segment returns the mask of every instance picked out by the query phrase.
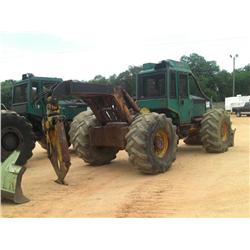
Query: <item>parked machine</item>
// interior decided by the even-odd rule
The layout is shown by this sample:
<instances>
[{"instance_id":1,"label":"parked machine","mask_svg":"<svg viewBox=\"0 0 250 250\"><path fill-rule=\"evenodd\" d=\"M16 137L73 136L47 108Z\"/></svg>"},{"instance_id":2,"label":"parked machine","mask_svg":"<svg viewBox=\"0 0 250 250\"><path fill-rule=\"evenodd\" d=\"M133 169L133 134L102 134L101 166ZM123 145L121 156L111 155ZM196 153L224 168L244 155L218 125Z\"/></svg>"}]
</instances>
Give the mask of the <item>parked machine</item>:
<instances>
[{"instance_id":1,"label":"parked machine","mask_svg":"<svg viewBox=\"0 0 250 250\"><path fill-rule=\"evenodd\" d=\"M223 109L213 109L207 110L206 105L207 99L187 64L169 60L156 64L145 64L142 72L137 75L137 103L132 99L124 89L114 88L108 85L96 85L69 81L57 86L54 90L52 96L54 98L62 98L68 95L76 96L88 104L92 111L86 111L79 114L73 120L69 134L74 149L83 160L91 165L102 165L114 160L118 151L124 149L128 152L130 161L141 173L154 174L165 172L169 168L176 158L176 152L178 140L183 138L185 143L189 145L202 145L208 153L221 153L227 151L229 147L233 145L235 130L232 130L230 116Z\"/></svg>"},{"instance_id":2,"label":"parked machine","mask_svg":"<svg viewBox=\"0 0 250 250\"><path fill-rule=\"evenodd\" d=\"M230 116L223 109L215 109L207 110L206 105L207 98L202 91L192 72L186 64L170 60L166 60L156 64L151 63L143 65L143 70L138 74L136 83L137 101L135 102L124 89L105 84L92 84L76 81L66 81L56 84L46 92L46 114L43 120L43 132L39 138L46 137L48 155L58 177L57 182L63 184L70 165L70 156L68 150L67 133L65 133L65 116L61 115L59 102L69 97L74 97L83 101L92 110L82 112L75 116L70 125L69 135L71 144L78 155L86 162L93 166L106 164L114 160L119 150L126 150L132 163L140 172L148 174L156 174L165 172L175 160L178 141L183 138L185 143L189 145L202 145L207 152L221 153L227 151L229 147L233 145L235 131L231 127ZM25 138L34 133L30 125L26 125L25 129L17 129L17 125L23 120L27 123L27 118L16 116L19 122L12 122L11 132L15 131L19 138ZM25 143L30 152L34 145L34 139L28 139ZM28 154L24 159L29 159ZM24 137L21 132L26 133Z\"/></svg>"},{"instance_id":3,"label":"parked machine","mask_svg":"<svg viewBox=\"0 0 250 250\"><path fill-rule=\"evenodd\" d=\"M35 142L38 141L43 148L47 148L45 136L42 126L42 121L45 116L46 118L46 101L47 95L54 87L63 82L63 80L59 78L37 77L32 74L24 74L21 81L14 82L12 90L12 104L10 110L6 110L1 113L1 161L3 161L15 150L19 150L20 154L16 164L24 165L32 155L32 151L35 146ZM69 144L68 131L74 116L87 109L87 105L80 100L68 96L68 97L59 102L60 114L64 116L64 125Z\"/></svg>"},{"instance_id":4,"label":"parked machine","mask_svg":"<svg viewBox=\"0 0 250 250\"><path fill-rule=\"evenodd\" d=\"M226 97L225 100L225 110L229 112L233 112L233 108L237 108L242 107L246 104L245 103L250 101L250 96L243 96L239 94L239 95L232 97Z\"/></svg>"},{"instance_id":5,"label":"parked machine","mask_svg":"<svg viewBox=\"0 0 250 250\"><path fill-rule=\"evenodd\" d=\"M226 151L230 145L233 145L234 132L231 127L230 116L222 109L208 109L206 104L209 100L203 92L188 65L184 63L171 60L164 60L159 63L147 63L143 65L143 69L137 76L136 92L137 102L139 106L148 108L151 111L163 114L170 119L177 128L176 132L179 139L183 138L185 143L189 145L203 145L206 151L218 153Z\"/></svg>"},{"instance_id":6,"label":"parked machine","mask_svg":"<svg viewBox=\"0 0 250 250\"><path fill-rule=\"evenodd\" d=\"M247 102L243 105L245 106L240 107L236 107L232 108L232 112L234 112L235 113L237 117L241 117L241 115L243 115L250 116L250 102Z\"/></svg>"}]
</instances>

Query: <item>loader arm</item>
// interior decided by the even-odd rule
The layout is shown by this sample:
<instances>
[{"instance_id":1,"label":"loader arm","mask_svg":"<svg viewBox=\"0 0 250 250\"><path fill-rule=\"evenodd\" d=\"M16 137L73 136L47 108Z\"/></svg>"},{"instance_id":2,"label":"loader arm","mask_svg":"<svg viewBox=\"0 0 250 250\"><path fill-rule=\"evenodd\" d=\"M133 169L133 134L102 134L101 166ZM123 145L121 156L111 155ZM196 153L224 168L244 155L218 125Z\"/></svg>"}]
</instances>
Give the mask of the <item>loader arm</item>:
<instances>
[{"instance_id":1,"label":"loader arm","mask_svg":"<svg viewBox=\"0 0 250 250\"><path fill-rule=\"evenodd\" d=\"M140 111L139 107L124 89L105 84L90 84L78 81L68 80L70 81L65 81L53 87L47 99L47 115L43 121L43 128L46 136L48 157L49 158L58 178L56 182L60 184L65 184L64 179L68 171L71 164L65 132L63 118L60 114L58 103L58 100L70 96L82 99L90 108L93 112L101 126L93 127L90 131L90 140L92 146L107 147L114 147L118 149L124 149L126 144L125 135L128 131L128 127L132 122L134 118Z\"/></svg>"},{"instance_id":2,"label":"loader arm","mask_svg":"<svg viewBox=\"0 0 250 250\"><path fill-rule=\"evenodd\" d=\"M140 110L138 106L125 90L119 87L113 87L112 85L102 84L90 84L78 81L74 81L70 80L59 84L53 89L52 94L52 99L58 99L63 98L68 96L72 96L77 97L83 100L91 109L100 123L100 124L105 125L112 122L125 122L131 124L132 121L135 114L139 113Z\"/></svg>"}]
</instances>

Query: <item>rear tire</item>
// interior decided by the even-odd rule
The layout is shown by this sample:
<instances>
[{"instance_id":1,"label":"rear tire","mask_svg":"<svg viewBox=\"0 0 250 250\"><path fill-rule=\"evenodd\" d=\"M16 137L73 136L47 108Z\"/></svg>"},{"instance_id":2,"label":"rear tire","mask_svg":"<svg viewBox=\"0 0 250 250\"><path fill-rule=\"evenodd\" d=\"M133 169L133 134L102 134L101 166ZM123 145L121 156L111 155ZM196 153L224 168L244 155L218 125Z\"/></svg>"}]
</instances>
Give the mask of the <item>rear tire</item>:
<instances>
[{"instance_id":1,"label":"rear tire","mask_svg":"<svg viewBox=\"0 0 250 250\"><path fill-rule=\"evenodd\" d=\"M32 156L32 151L35 146L35 136L33 132L31 123L24 117L19 115L15 112L11 111L7 111L3 110L5 111L1 111L1 159L2 163L15 149L21 152L16 162L16 164L20 165L24 165Z\"/></svg>"},{"instance_id":2,"label":"rear tire","mask_svg":"<svg viewBox=\"0 0 250 250\"><path fill-rule=\"evenodd\" d=\"M91 111L85 111L83 112L82 112L77 115L73 118L73 120L70 125L69 135L72 134L70 135L75 135L76 132L79 125L86 117L87 116L93 115L93 112Z\"/></svg>"},{"instance_id":3,"label":"rear tire","mask_svg":"<svg viewBox=\"0 0 250 250\"><path fill-rule=\"evenodd\" d=\"M222 109L214 109L204 114L203 118L201 122L201 129L200 131L201 141L206 151L210 153L221 153L227 151L229 147L233 145L233 142L234 132L231 127L230 115L224 110Z\"/></svg>"},{"instance_id":4,"label":"rear tire","mask_svg":"<svg viewBox=\"0 0 250 250\"><path fill-rule=\"evenodd\" d=\"M178 138L176 134L176 127L172 123L171 119L166 117L164 114L150 113L145 113L136 117L136 118L130 126L129 131L126 136L127 143L126 148L127 153L128 151L129 159L131 162L140 172L148 174L155 174L162 173L168 170L172 163L175 161L176 157L177 142Z\"/></svg>"},{"instance_id":5,"label":"rear tire","mask_svg":"<svg viewBox=\"0 0 250 250\"><path fill-rule=\"evenodd\" d=\"M71 124L71 127L69 132L71 144L72 144L75 151L79 156L81 158L86 162L93 166L97 166L106 164L110 162L117 157L115 156L119 150L113 147L99 147L90 145L89 134L89 129L92 127L98 126L99 124L97 120L92 111L85 111L80 113L76 116Z\"/></svg>"}]
</instances>

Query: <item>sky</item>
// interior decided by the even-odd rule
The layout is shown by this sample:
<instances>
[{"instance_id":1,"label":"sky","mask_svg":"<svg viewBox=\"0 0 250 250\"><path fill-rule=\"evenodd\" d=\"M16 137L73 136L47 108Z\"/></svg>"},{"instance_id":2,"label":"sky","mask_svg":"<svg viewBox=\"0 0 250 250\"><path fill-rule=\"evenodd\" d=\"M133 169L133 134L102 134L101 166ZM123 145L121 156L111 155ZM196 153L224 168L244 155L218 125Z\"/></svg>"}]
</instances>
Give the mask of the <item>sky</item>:
<instances>
[{"instance_id":1,"label":"sky","mask_svg":"<svg viewBox=\"0 0 250 250\"><path fill-rule=\"evenodd\" d=\"M250 63L250 27L249 1L241 0L234 1L206 0L201 1L191 0L186 1L176 0L168 1L156 0L152 1L120 0L59 1L35 0L9 1L0 0L0 81L8 79L20 80L23 73L32 73L37 76L58 77L65 79L89 80L100 74L107 77L113 74L118 74L127 69L129 65L141 65L147 62L158 62L165 59L179 60L182 55L189 55L196 52L207 60L215 60L222 70L232 71L232 60L229 55L240 55L236 60L236 68L243 67Z\"/></svg>"}]
</instances>

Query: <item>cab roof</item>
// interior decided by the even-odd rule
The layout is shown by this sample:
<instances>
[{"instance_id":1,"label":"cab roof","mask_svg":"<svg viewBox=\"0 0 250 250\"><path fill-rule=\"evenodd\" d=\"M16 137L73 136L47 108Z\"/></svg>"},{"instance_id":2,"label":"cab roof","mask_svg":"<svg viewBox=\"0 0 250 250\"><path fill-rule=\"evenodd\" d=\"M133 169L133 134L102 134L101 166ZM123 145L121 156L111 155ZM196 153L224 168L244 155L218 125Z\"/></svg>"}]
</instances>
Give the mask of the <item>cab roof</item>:
<instances>
[{"instance_id":1,"label":"cab roof","mask_svg":"<svg viewBox=\"0 0 250 250\"><path fill-rule=\"evenodd\" d=\"M45 82L45 81L48 82L62 82L63 80L62 78L48 77L42 77L34 76L34 75L30 73L27 73L22 75L22 80L17 81L13 84L19 84L26 80L42 81Z\"/></svg>"},{"instance_id":2,"label":"cab roof","mask_svg":"<svg viewBox=\"0 0 250 250\"><path fill-rule=\"evenodd\" d=\"M162 70L170 69L183 72L191 73L191 69L190 69L189 65L183 62L176 61L169 59L165 60L163 60L158 63L147 63L143 64L143 68L140 74Z\"/></svg>"}]
</instances>

